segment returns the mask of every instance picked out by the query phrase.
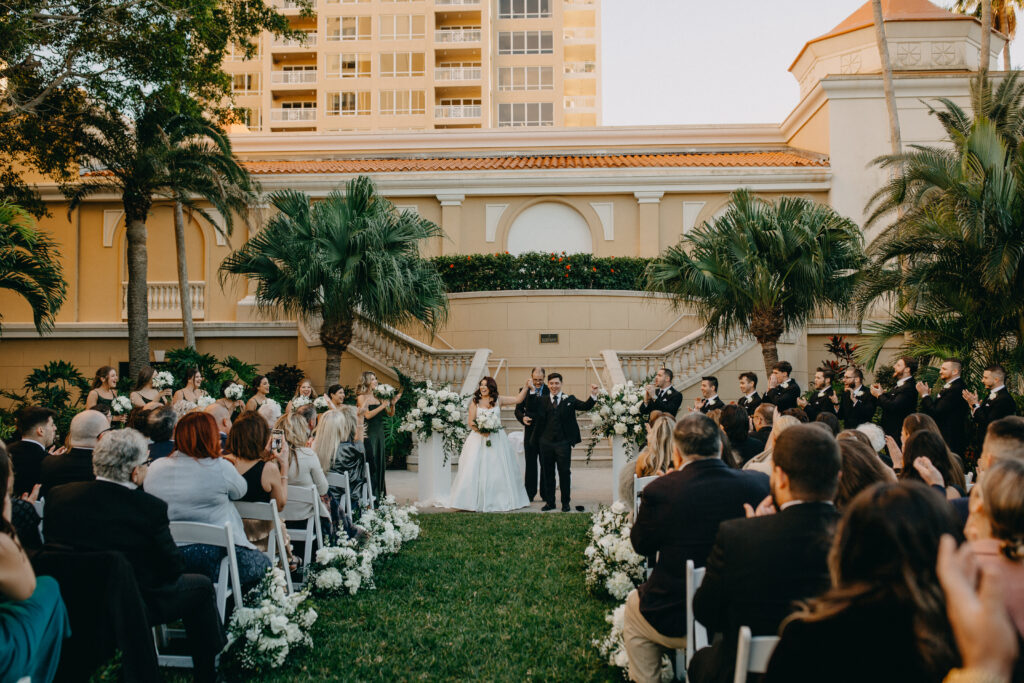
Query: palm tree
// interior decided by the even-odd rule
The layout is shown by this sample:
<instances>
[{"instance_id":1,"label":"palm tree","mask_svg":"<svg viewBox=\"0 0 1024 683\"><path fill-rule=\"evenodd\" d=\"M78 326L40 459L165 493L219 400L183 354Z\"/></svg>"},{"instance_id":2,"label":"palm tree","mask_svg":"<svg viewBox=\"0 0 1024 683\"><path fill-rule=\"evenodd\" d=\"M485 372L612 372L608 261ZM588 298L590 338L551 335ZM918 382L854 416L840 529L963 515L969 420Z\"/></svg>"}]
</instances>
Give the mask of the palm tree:
<instances>
[{"instance_id":1,"label":"palm tree","mask_svg":"<svg viewBox=\"0 0 1024 683\"><path fill-rule=\"evenodd\" d=\"M883 90L889 119L892 154L898 154L901 150L901 134L897 109L895 101L893 81L893 73L884 24L884 19L880 0L872 0L873 16L876 35L876 39L882 66Z\"/></svg>"},{"instance_id":2,"label":"palm tree","mask_svg":"<svg viewBox=\"0 0 1024 683\"><path fill-rule=\"evenodd\" d=\"M417 322L433 332L445 320L449 306L441 279L430 263L418 256L421 242L443 234L439 227L411 212L397 212L392 203L378 195L370 179L362 176L349 181L344 192L334 191L325 200L313 203L307 194L289 189L271 194L270 203L279 211L258 234L224 260L220 268L222 277L235 274L257 281L256 304L266 312L281 312L308 321L321 319L319 337L326 351L326 383L339 382L341 357L350 344L357 315L376 325L400 326Z\"/></svg>"},{"instance_id":3,"label":"palm tree","mask_svg":"<svg viewBox=\"0 0 1024 683\"><path fill-rule=\"evenodd\" d=\"M832 310L842 311L847 305L856 273L864 262L862 233L856 224L824 205L802 198L784 197L772 202L757 198L744 189L732 194L727 212L722 217L705 224L660 255L646 270L647 291L669 293L677 306L695 305L709 336L730 330L748 331L760 344L767 373L778 359L777 342L787 330L804 324L810 316Z\"/></svg>"},{"instance_id":4,"label":"palm tree","mask_svg":"<svg viewBox=\"0 0 1024 683\"><path fill-rule=\"evenodd\" d=\"M1015 37L1016 29L1016 13L1018 9L1024 10L1024 0L990 0L991 16L991 23L992 27L1007 37L1003 50L1003 66L1006 71L1011 71L1010 44ZM982 2L978 0L957 0L952 10L959 13L975 16L982 20Z\"/></svg>"},{"instance_id":5,"label":"palm tree","mask_svg":"<svg viewBox=\"0 0 1024 683\"><path fill-rule=\"evenodd\" d=\"M58 257L58 245L46 234L35 229L33 220L23 208L0 200L0 289L10 290L27 301L31 308L36 329L41 333L51 330L56 316L66 297L66 283L64 279L62 265ZM0 311L0 322L4 317Z\"/></svg>"}]
</instances>

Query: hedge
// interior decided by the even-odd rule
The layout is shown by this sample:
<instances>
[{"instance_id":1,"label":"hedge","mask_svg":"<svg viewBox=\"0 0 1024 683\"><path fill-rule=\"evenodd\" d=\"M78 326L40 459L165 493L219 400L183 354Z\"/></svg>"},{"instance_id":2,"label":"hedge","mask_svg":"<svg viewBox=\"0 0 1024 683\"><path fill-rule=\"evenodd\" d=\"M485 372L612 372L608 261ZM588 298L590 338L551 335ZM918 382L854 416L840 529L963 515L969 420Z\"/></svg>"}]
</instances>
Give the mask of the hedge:
<instances>
[{"instance_id":1,"label":"hedge","mask_svg":"<svg viewBox=\"0 0 1024 683\"><path fill-rule=\"evenodd\" d=\"M507 290L550 290L554 289L643 290L642 277L645 268L652 259L633 257L598 257L588 254L542 253L532 252L515 256L505 253L442 256L429 259L438 270L447 289L450 293Z\"/></svg>"}]
</instances>

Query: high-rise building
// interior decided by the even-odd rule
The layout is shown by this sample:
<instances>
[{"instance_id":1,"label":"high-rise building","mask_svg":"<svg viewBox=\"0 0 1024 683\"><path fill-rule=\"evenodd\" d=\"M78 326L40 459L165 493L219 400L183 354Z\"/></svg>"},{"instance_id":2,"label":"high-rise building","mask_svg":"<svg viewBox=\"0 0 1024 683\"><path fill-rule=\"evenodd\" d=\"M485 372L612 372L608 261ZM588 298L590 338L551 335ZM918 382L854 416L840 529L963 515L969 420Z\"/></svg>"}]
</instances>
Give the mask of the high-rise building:
<instances>
[{"instance_id":1,"label":"high-rise building","mask_svg":"<svg viewBox=\"0 0 1024 683\"><path fill-rule=\"evenodd\" d=\"M236 101L250 130L268 132L388 131L537 126L600 126L600 0L312 0L312 14L294 0L273 0L295 29L307 34L303 41L262 36L256 56L247 60L240 53L230 56L225 68L232 76Z\"/></svg>"}]
</instances>

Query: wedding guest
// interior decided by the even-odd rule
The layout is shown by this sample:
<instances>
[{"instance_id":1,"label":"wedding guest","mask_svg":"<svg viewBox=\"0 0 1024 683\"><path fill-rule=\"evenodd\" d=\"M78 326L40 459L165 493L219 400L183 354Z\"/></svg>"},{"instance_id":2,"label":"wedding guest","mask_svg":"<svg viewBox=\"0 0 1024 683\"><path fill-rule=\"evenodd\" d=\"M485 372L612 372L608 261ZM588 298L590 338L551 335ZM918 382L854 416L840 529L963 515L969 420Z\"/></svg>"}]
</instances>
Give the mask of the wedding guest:
<instances>
[{"instance_id":1,"label":"wedding guest","mask_svg":"<svg viewBox=\"0 0 1024 683\"><path fill-rule=\"evenodd\" d=\"M629 674L633 681L659 681L664 651L685 647L686 630L684 601L686 560L692 560L699 567L705 564L720 523L743 515L743 503L758 504L769 492L768 478L763 474L731 469L722 462L722 432L706 415L691 412L677 422L673 434L673 463L676 470L658 478L643 490L640 509L630 537L634 550L642 556L658 556L650 577L627 597L623 636L629 659Z\"/></svg>"},{"instance_id":2,"label":"wedding guest","mask_svg":"<svg viewBox=\"0 0 1024 683\"><path fill-rule=\"evenodd\" d=\"M308 419L305 414L295 412L281 416L277 428L283 430L288 449L288 462L286 471L289 485L307 488L315 486L318 494L322 496L328 492L328 484L323 470L315 452L309 447L311 431ZM299 517L308 515L312 508L307 504L293 504Z\"/></svg>"},{"instance_id":3,"label":"wedding guest","mask_svg":"<svg viewBox=\"0 0 1024 683\"><path fill-rule=\"evenodd\" d=\"M269 396L271 386L268 378L264 375L259 375L254 379L253 384L256 392L250 397L245 406L245 410L252 411L258 411L266 402Z\"/></svg>"},{"instance_id":4,"label":"wedding guest","mask_svg":"<svg viewBox=\"0 0 1024 683\"><path fill-rule=\"evenodd\" d=\"M937 395L931 396L930 387L922 382L917 382L916 389L920 397L920 412L934 419L945 442L954 453L963 456L968 442L967 431L967 424L969 413L969 407L963 399L965 385L961 375L962 364L959 359L949 358L942 363L939 370L939 378L943 383Z\"/></svg>"},{"instance_id":5,"label":"wedding guest","mask_svg":"<svg viewBox=\"0 0 1024 683\"><path fill-rule=\"evenodd\" d=\"M0 680L11 681L26 679L48 683L54 679L60 658L63 640L70 636L68 617L57 582L49 576L36 577L28 558L11 523L11 492L14 480L11 461L5 448L0 441L0 556Z\"/></svg>"},{"instance_id":6,"label":"wedding guest","mask_svg":"<svg viewBox=\"0 0 1024 683\"><path fill-rule=\"evenodd\" d=\"M381 402L372 394L378 383L375 373L367 371L362 373L359 384L356 389L357 397L357 415L362 421L365 450L371 473L371 488L376 499L382 499L386 494L385 478L386 460L383 414L394 415L398 395L389 401Z\"/></svg>"},{"instance_id":7,"label":"wedding guest","mask_svg":"<svg viewBox=\"0 0 1024 683\"><path fill-rule=\"evenodd\" d=\"M742 467L745 463L764 450L764 443L748 433L749 418L745 409L738 405L727 405L721 412L719 423L728 440L738 467Z\"/></svg>"},{"instance_id":8,"label":"wedding guest","mask_svg":"<svg viewBox=\"0 0 1024 683\"><path fill-rule=\"evenodd\" d=\"M799 408L791 408L782 412L782 415L794 417L802 424L810 423L810 420L806 412Z\"/></svg>"},{"instance_id":9,"label":"wedding guest","mask_svg":"<svg viewBox=\"0 0 1024 683\"><path fill-rule=\"evenodd\" d=\"M146 365L140 371L134 388L129 397L133 406L137 408L143 408L148 404L161 402L165 398L170 397L172 392L170 388L165 388L161 390L157 390L153 385L153 379L156 373L152 366Z\"/></svg>"},{"instance_id":10,"label":"wedding guest","mask_svg":"<svg viewBox=\"0 0 1024 683\"><path fill-rule=\"evenodd\" d=\"M868 448L873 453L875 453L871 438L863 431L859 429L844 429L836 436L837 440L850 439L858 441Z\"/></svg>"},{"instance_id":11,"label":"wedding guest","mask_svg":"<svg viewBox=\"0 0 1024 683\"><path fill-rule=\"evenodd\" d=\"M964 390L963 397L971 408L973 420L976 427L976 440L979 446L983 446L983 442L986 436L988 425L999 419L1017 414L1016 405L1005 385L1006 370L999 365L993 365L986 368L983 374L982 383L989 392L988 396L980 402L977 394Z\"/></svg>"},{"instance_id":12,"label":"wedding guest","mask_svg":"<svg viewBox=\"0 0 1024 683\"><path fill-rule=\"evenodd\" d=\"M99 440L100 435L108 430L109 424L104 416L96 411L86 410L75 416L70 423L68 441L70 448L65 454L54 453L44 458L40 466L41 497L46 497L50 489L62 484L81 481L88 481L94 479L92 458L94 449Z\"/></svg>"},{"instance_id":13,"label":"wedding guest","mask_svg":"<svg viewBox=\"0 0 1024 683\"><path fill-rule=\"evenodd\" d=\"M828 412L820 412L813 422L818 423L825 424L835 437L840 431L840 426L838 417L834 413Z\"/></svg>"},{"instance_id":14,"label":"wedding guest","mask_svg":"<svg viewBox=\"0 0 1024 683\"><path fill-rule=\"evenodd\" d=\"M232 424L231 415L231 411L220 402L213 402L202 411L212 416L218 429L220 442L222 447L226 444L227 436L231 429Z\"/></svg>"},{"instance_id":15,"label":"wedding guest","mask_svg":"<svg viewBox=\"0 0 1024 683\"><path fill-rule=\"evenodd\" d=\"M936 422L929 415L922 413L913 413L905 419L901 433L902 441L904 445L912 435L920 431L927 431L931 433L944 443L947 451L941 466L933 461L944 474L946 484L956 487L960 492L957 497L962 496L966 488L966 482L960 458L949 449ZM899 472L911 467L911 462L905 462L905 449L901 449L891 437L886 437L887 450L893 460L893 469ZM924 455L930 458L929 454Z\"/></svg>"},{"instance_id":16,"label":"wedding guest","mask_svg":"<svg viewBox=\"0 0 1024 683\"><path fill-rule=\"evenodd\" d=\"M295 400L301 397L304 401L299 402L305 404L307 399L310 404L316 399L317 395L310 380L305 378L299 382L292 398L287 404L284 412L287 414L293 411Z\"/></svg>"},{"instance_id":17,"label":"wedding guest","mask_svg":"<svg viewBox=\"0 0 1024 683\"><path fill-rule=\"evenodd\" d=\"M174 410L168 406L158 406L148 413L146 423L147 429L146 434L151 442L148 448L151 461L171 454L174 450L173 434L178 418Z\"/></svg>"},{"instance_id":18,"label":"wedding guest","mask_svg":"<svg viewBox=\"0 0 1024 683\"><path fill-rule=\"evenodd\" d=\"M246 411L233 424L226 443L230 456L225 456L235 467L246 483L246 492L238 501L266 503L274 499L279 510L283 510L287 502L288 479L286 471L288 457L286 444L282 444L281 450L274 452L270 450L271 432L264 419L255 412ZM274 526L271 521L243 519L246 536L259 550L265 551Z\"/></svg>"},{"instance_id":19,"label":"wedding guest","mask_svg":"<svg viewBox=\"0 0 1024 683\"><path fill-rule=\"evenodd\" d=\"M801 424L797 418L789 415L782 415L775 417L770 435L763 451L746 462L741 469L759 472L768 476L774 467L772 456L774 445L780 435L788 428Z\"/></svg>"},{"instance_id":20,"label":"wedding guest","mask_svg":"<svg viewBox=\"0 0 1024 683\"><path fill-rule=\"evenodd\" d=\"M268 400L261 405L257 412L267 423L269 428L273 429L282 414L280 406L276 401Z\"/></svg>"},{"instance_id":21,"label":"wedding guest","mask_svg":"<svg viewBox=\"0 0 1024 683\"><path fill-rule=\"evenodd\" d=\"M95 409L99 407L104 407L112 422L125 423L126 415L114 415L112 410L113 402L118 394L117 386L118 376L116 369L109 366L102 366L97 371L93 379L91 389L87 395L85 410Z\"/></svg>"},{"instance_id":22,"label":"wedding guest","mask_svg":"<svg viewBox=\"0 0 1024 683\"><path fill-rule=\"evenodd\" d=\"M908 356L898 358L893 367L893 375L896 379L896 385L888 391L884 391L879 383L873 384L870 390L882 412L880 422L881 427L885 434L897 440L897 445L901 443L900 438L903 421L910 414L916 411L918 396L913 376L918 367L918 361Z\"/></svg>"},{"instance_id":23,"label":"wedding guest","mask_svg":"<svg viewBox=\"0 0 1024 683\"><path fill-rule=\"evenodd\" d=\"M751 419L753 430L750 434L750 436L762 442L762 444L766 443L770 435L776 415L782 415L777 410L774 404L762 402L755 410Z\"/></svg>"},{"instance_id":24,"label":"wedding guest","mask_svg":"<svg viewBox=\"0 0 1024 683\"><path fill-rule=\"evenodd\" d=\"M216 677L215 659L225 643L211 578L188 572L171 535L167 502L138 488L144 480L149 483L145 463L148 457L145 438L135 430L125 429L111 432L96 446L93 463L97 480L70 484L55 488L47 498L44 531L47 542L70 548L77 552L115 551L121 553L131 565L152 625L171 623L179 619L184 623L194 667L194 679L212 682ZM173 458L163 458L162 464Z\"/></svg>"},{"instance_id":25,"label":"wedding guest","mask_svg":"<svg viewBox=\"0 0 1024 683\"><path fill-rule=\"evenodd\" d=\"M914 466L914 461L920 457L927 458L942 476L945 487L947 498L954 499L965 496L964 489L953 484L951 455L945 443L940 436L926 430L921 430L914 433L905 440L903 452L903 466L898 478L902 480L924 481Z\"/></svg>"},{"instance_id":26,"label":"wedding guest","mask_svg":"<svg viewBox=\"0 0 1024 683\"><path fill-rule=\"evenodd\" d=\"M673 373L670 368L660 368L655 375L653 385L646 386L644 392L644 401L640 408L641 414L645 415L654 410L669 414L675 419L682 402L682 394L672 387Z\"/></svg>"},{"instance_id":27,"label":"wedding guest","mask_svg":"<svg viewBox=\"0 0 1024 683\"><path fill-rule=\"evenodd\" d=\"M631 514L635 513L634 506L634 477L660 476L672 470L673 432L675 421L671 416L663 414L651 424L646 425L647 435L646 446L638 455L632 467L623 467L620 474L619 485L620 499L627 505Z\"/></svg>"},{"instance_id":28,"label":"wedding guest","mask_svg":"<svg viewBox=\"0 0 1024 683\"><path fill-rule=\"evenodd\" d=\"M700 388L702 397L694 399L694 406L691 411L697 411L706 414L713 410L719 410L724 407L724 403L718 396L718 388L719 384L717 378L713 376L702 377Z\"/></svg>"},{"instance_id":29,"label":"wedding guest","mask_svg":"<svg viewBox=\"0 0 1024 683\"><path fill-rule=\"evenodd\" d=\"M26 406L17 413L16 424L20 439L10 445L8 449L13 466L15 477L12 492L15 497L19 497L23 494L30 493L41 480L41 464L50 452L57 453L52 447L56 437L55 411L39 406Z\"/></svg>"},{"instance_id":30,"label":"wedding guest","mask_svg":"<svg viewBox=\"0 0 1024 683\"><path fill-rule=\"evenodd\" d=\"M837 408L834 401L835 395L832 384L834 376L832 370L822 369L817 369L814 375L814 392L809 400L802 397L797 397L797 407L803 409L809 421L814 422L819 414L837 414Z\"/></svg>"},{"instance_id":31,"label":"wedding guest","mask_svg":"<svg viewBox=\"0 0 1024 683\"><path fill-rule=\"evenodd\" d=\"M747 411L748 416L753 416L756 409L761 403L762 399L756 390L758 379L755 373L747 371L743 372L739 375L739 386L741 393L741 399L736 403Z\"/></svg>"},{"instance_id":32,"label":"wedding guest","mask_svg":"<svg viewBox=\"0 0 1024 683\"><path fill-rule=\"evenodd\" d=\"M869 423L863 423L856 428L856 430L866 435L872 448L886 465L892 469L894 463L886 452L886 435L882 428L876 424L868 422Z\"/></svg>"},{"instance_id":33,"label":"wedding guest","mask_svg":"<svg viewBox=\"0 0 1024 683\"><path fill-rule=\"evenodd\" d=\"M844 390L841 398L834 396L832 398L834 402L838 402L838 416L842 420L844 429L854 429L861 424L872 421L876 407L874 397L863 385L863 373L859 368L850 367L845 370L843 379Z\"/></svg>"},{"instance_id":34,"label":"wedding guest","mask_svg":"<svg viewBox=\"0 0 1024 683\"><path fill-rule=\"evenodd\" d=\"M789 409L797 407L797 399L801 394L800 388L796 381L791 379L792 365L787 361L780 361L773 364L771 374L769 378L769 389L765 394L763 401L775 405L778 413L782 413Z\"/></svg>"},{"instance_id":35,"label":"wedding guest","mask_svg":"<svg viewBox=\"0 0 1024 683\"><path fill-rule=\"evenodd\" d=\"M893 470L885 466L870 446L865 435L855 430L845 430L837 440L841 455L841 467L838 490L834 500L837 509L842 510L863 490L876 483L895 482L897 478Z\"/></svg>"},{"instance_id":36,"label":"wedding guest","mask_svg":"<svg viewBox=\"0 0 1024 683\"><path fill-rule=\"evenodd\" d=\"M839 516L832 502L837 490L841 465L839 446L830 434L810 425L796 425L778 438L774 450L774 466L770 479L771 494L761 505L765 515L724 521L720 525L707 562L704 578L693 599L694 617L708 630L714 644L697 652L688 666L688 680L698 683L728 682L733 680L737 638L740 626L748 626L754 635L775 635L782 620L793 611L795 602L816 597L830 587L827 557Z\"/></svg>"},{"instance_id":37,"label":"wedding guest","mask_svg":"<svg viewBox=\"0 0 1024 683\"><path fill-rule=\"evenodd\" d=\"M833 586L824 595L810 601L783 625L781 638L771 658L764 681L793 683L827 680L834 683L873 681L898 683L939 682L957 662L956 646L946 616L945 601L936 573L939 540L945 534L959 536L958 522L948 504L934 491L915 481L892 484L878 484L860 493L848 507L838 527L829 558Z\"/></svg>"},{"instance_id":38,"label":"wedding guest","mask_svg":"<svg viewBox=\"0 0 1024 683\"><path fill-rule=\"evenodd\" d=\"M356 410L354 406L341 406L338 410L326 412L322 415L313 444L313 448L324 472L336 472L340 474L348 473L352 507L358 510L358 501L368 497L367 483L365 475L365 455L363 443L356 440ZM340 500L341 490L331 486L328 491L335 502Z\"/></svg>"},{"instance_id":39,"label":"wedding guest","mask_svg":"<svg viewBox=\"0 0 1024 683\"><path fill-rule=\"evenodd\" d=\"M186 373L184 387L173 394L171 402L173 406L183 401L193 404L193 409L198 403L200 398L208 394L201 386L203 379L201 372L198 368L191 368Z\"/></svg>"},{"instance_id":40,"label":"wedding guest","mask_svg":"<svg viewBox=\"0 0 1024 683\"><path fill-rule=\"evenodd\" d=\"M219 526L230 523L235 533L236 553L242 584L252 586L259 582L270 565L267 557L245 538L241 519L232 501L241 499L247 492L246 481L229 461L221 457L220 442L214 417L204 412L192 412L182 417L175 428L174 437L176 449L171 455L155 461L149 468L144 485L145 491L167 502L169 521L199 522ZM191 544L180 547L187 571L203 574L213 580L217 578L221 561L226 554L224 548L202 544Z\"/></svg>"}]
</instances>

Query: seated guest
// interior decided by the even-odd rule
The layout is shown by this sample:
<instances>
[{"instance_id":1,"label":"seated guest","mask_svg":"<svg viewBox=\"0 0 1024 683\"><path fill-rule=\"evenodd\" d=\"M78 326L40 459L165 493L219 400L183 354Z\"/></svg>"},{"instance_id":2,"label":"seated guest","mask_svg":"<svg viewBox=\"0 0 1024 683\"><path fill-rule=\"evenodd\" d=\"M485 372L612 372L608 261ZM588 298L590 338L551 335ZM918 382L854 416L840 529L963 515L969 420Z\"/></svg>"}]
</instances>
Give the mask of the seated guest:
<instances>
[{"instance_id":1,"label":"seated guest","mask_svg":"<svg viewBox=\"0 0 1024 683\"><path fill-rule=\"evenodd\" d=\"M928 431L922 430L910 435L904 442L903 467L899 475L900 480L907 480L924 481L914 466L914 461L919 457L927 457L942 476L948 498L953 499L959 498L965 495L965 490L950 483L953 479L951 475L951 454L941 436Z\"/></svg>"},{"instance_id":2,"label":"seated guest","mask_svg":"<svg viewBox=\"0 0 1024 683\"><path fill-rule=\"evenodd\" d=\"M171 407L161 405L150 411L146 419L147 435L151 442L148 447L151 461L170 455L174 450L173 432L178 418L176 413Z\"/></svg>"},{"instance_id":3,"label":"seated guest","mask_svg":"<svg viewBox=\"0 0 1024 683\"><path fill-rule=\"evenodd\" d=\"M688 679L697 682L728 682L733 680L738 630L743 625L749 626L753 635L775 635L782 620L792 612L796 601L816 597L829 588L830 583L827 556L839 515L832 502L837 490L841 459L838 445L830 434L809 425L797 425L778 437L773 453L774 465L770 480L772 501L779 512L751 518L723 521L719 526L715 542L707 561L705 576L693 599L694 617L712 634L721 634L711 647L700 649L689 664Z\"/></svg>"},{"instance_id":4,"label":"seated guest","mask_svg":"<svg viewBox=\"0 0 1024 683\"><path fill-rule=\"evenodd\" d=\"M763 451L748 461L743 466L743 470L751 470L763 473L767 476L773 470L772 453L776 441L781 433L791 427L801 424L797 418L789 415L784 415L775 417L771 433Z\"/></svg>"},{"instance_id":5,"label":"seated guest","mask_svg":"<svg viewBox=\"0 0 1024 683\"><path fill-rule=\"evenodd\" d=\"M886 465L891 468L893 467L893 461L886 451L886 435L882 428L876 424L868 422L860 424L856 429L866 435L872 448Z\"/></svg>"},{"instance_id":6,"label":"seated guest","mask_svg":"<svg viewBox=\"0 0 1024 683\"><path fill-rule=\"evenodd\" d=\"M869 449L873 453L875 453L870 437L864 432L860 430L852 428L848 428L841 431L837 436L837 441L841 441L845 439L855 440L861 443Z\"/></svg>"},{"instance_id":7,"label":"seated guest","mask_svg":"<svg viewBox=\"0 0 1024 683\"><path fill-rule=\"evenodd\" d=\"M761 403L755 410L751 419L753 430L750 434L750 436L761 441L763 444L766 443L772 430L773 422L777 412L774 404L766 403Z\"/></svg>"},{"instance_id":8,"label":"seated guest","mask_svg":"<svg viewBox=\"0 0 1024 683\"><path fill-rule=\"evenodd\" d=\"M282 413L280 405L275 401L271 400L267 400L258 408L257 412L267 423L269 428L273 429L277 422L280 418Z\"/></svg>"},{"instance_id":9,"label":"seated guest","mask_svg":"<svg viewBox=\"0 0 1024 683\"><path fill-rule=\"evenodd\" d=\"M93 450L98 442L100 435L109 428L109 423L103 414L94 410L87 410L80 413L73 418L70 425L68 439L70 450L63 454L50 454L42 461L40 469L41 497L46 497L49 489L57 485L94 479L92 460Z\"/></svg>"},{"instance_id":10,"label":"seated guest","mask_svg":"<svg viewBox=\"0 0 1024 683\"><path fill-rule=\"evenodd\" d=\"M144 437L148 437L146 422L151 409L146 407L134 407L128 415L125 426L133 429L141 433Z\"/></svg>"},{"instance_id":11,"label":"seated guest","mask_svg":"<svg viewBox=\"0 0 1024 683\"><path fill-rule=\"evenodd\" d=\"M646 557L658 555L650 578L627 596L623 637L628 655L630 677L635 681L660 681L661 657L665 650L685 648L686 636L684 599L686 560L693 560L697 567L704 566L720 522L743 515L743 504L757 505L769 492L768 477L759 473L731 469L721 460L722 432L708 417L699 413L690 413L677 422L674 430L673 461L676 470L660 477L642 491L642 503L630 536L635 552Z\"/></svg>"},{"instance_id":12,"label":"seated guest","mask_svg":"<svg viewBox=\"0 0 1024 683\"><path fill-rule=\"evenodd\" d=\"M186 573L181 555L171 536L166 503L137 487L146 477L147 446L144 436L127 427L108 434L96 447L93 458L96 480L69 484L53 488L47 500L43 531L48 544L64 546L80 552L115 551L123 554L132 567L148 613L150 625L166 624L181 619L186 629L197 680L212 681L216 678L215 659L225 643L211 579L206 576Z\"/></svg>"},{"instance_id":13,"label":"seated guest","mask_svg":"<svg viewBox=\"0 0 1024 683\"><path fill-rule=\"evenodd\" d=\"M232 501L241 499L247 492L247 483L231 463L220 456L220 444L214 418L206 412L193 412L182 417L176 427L174 435L176 450L170 455L155 461L149 468L144 485L147 492L167 502L169 521L196 522L220 526L229 522L233 529L241 581L246 587L257 584L270 566L268 558L245 537L242 521ZM223 548L202 544L188 544L180 548L184 558L186 571L204 574L213 580L217 578L221 561L227 552Z\"/></svg>"},{"instance_id":14,"label":"seated guest","mask_svg":"<svg viewBox=\"0 0 1024 683\"><path fill-rule=\"evenodd\" d=\"M619 485L620 500L627 506L631 514L635 514L634 505L634 477L660 476L672 470L674 419L665 413L651 424L647 426L647 443L632 465L623 467L620 474Z\"/></svg>"},{"instance_id":15,"label":"seated guest","mask_svg":"<svg viewBox=\"0 0 1024 683\"><path fill-rule=\"evenodd\" d=\"M919 431L928 431L940 438L948 449L948 444L934 419L929 415L922 413L913 413L904 420L901 432L901 439L899 443L906 444L911 435ZM945 483L954 486L962 493L966 488L966 482L960 457L950 450L943 461L948 463L948 472L943 469L945 475L949 477ZM892 458L894 469L901 470L910 467L910 463L905 463L904 451L892 437L886 435L886 444L888 452Z\"/></svg>"},{"instance_id":16,"label":"seated guest","mask_svg":"<svg viewBox=\"0 0 1024 683\"><path fill-rule=\"evenodd\" d=\"M827 412L822 412L817 415L814 422L826 424L834 436L839 434L840 428L839 420L835 414Z\"/></svg>"},{"instance_id":17,"label":"seated guest","mask_svg":"<svg viewBox=\"0 0 1024 683\"><path fill-rule=\"evenodd\" d=\"M922 683L940 681L959 659L947 618L944 597L935 572L939 543L943 533L959 537L959 525L951 509L938 493L915 481L876 485L860 493L848 507L838 527L829 558L833 586L824 595L810 601L783 625L781 639L771 658L765 678L766 683L831 682Z\"/></svg>"},{"instance_id":18,"label":"seated guest","mask_svg":"<svg viewBox=\"0 0 1024 683\"><path fill-rule=\"evenodd\" d=\"M791 408L782 412L783 415L788 416L795 417L800 423L805 424L810 421L808 414L803 410L799 408Z\"/></svg>"},{"instance_id":19,"label":"seated guest","mask_svg":"<svg viewBox=\"0 0 1024 683\"><path fill-rule=\"evenodd\" d=\"M305 411L306 406L301 406L292 412L288 412L279 420L278 428L282 429L289 450L287 474L290 485L308 489L315 485L318 494L322 496L328 493L328 485L326 477L315 452L309 446L311 435L311 427L308 417L309 411ZM293 504L297 515L306 516L311 509L309 504ZM316 410L311 410L315 422Z\"/></svg>"},{"instance_id":20,"label":"seated guest","mask_svg":"<svg viewBox=\"0 0 1024 683\"><path fill-rule=\"evenodd\" d=\"M718 422L728 438L736 462L739 467L764 450L764 443L750 435L748 430L749 424L749 418L745 409L737 405L730 405L723 408Z\"/></svg>"},{"instance_id":21,"label":"seated guest","mask_svg":"<svg viewBox=\"0 0 1024 683\"><path fill-rule=\"evenodd\" d=\"M343 405L334 410L329 410L321 416L313 447L322 470L326 472L348 473L353 508L357 509L358 501L369 497L368 484L365 474L365 450L362 442L355 439L357 428L356 407L349 405ZM338 501L342 492L334 487L330 487L329 492L333 500Z\"/></svg>"},{"instance_id":22,"label":"seated guest","mask_svg":"<svg viewBox=\"0 0 1024 683\"><path fill-rule=\"evenodd\" d=\"M36 576L11 523L11 502L10 493L14 480L10 457L0 441L0 503L2 510L0 517L0 681L16 681L23 678L46 683L53 680L59 663L63 640L69 636L68 617L57 582L49 576Z\"/></svg>"},{"instance_id":23,"label":"seated guest","mask_svg":"<svg viewBox=\"0 0 1024 683\"><path fill-rule=\"evenodd\" d=\"M8 448L15 475L14 485L12 493L16 497L29 493L40 481L41 465L56 437L56 427L53 419L56 414L52 409L36 406L27 406L19 411L16 418L17 431L21 439L11 444Z\"/></svg>"},{"instance_id":24,"label":"seated guest","mask_svg":"<svg viewBox=\"0 0 1024 683\"><path fill-rule=\"evenodd\" d=\"M837 440L840 450L842 463L838 489L834 502L838 509L842 510L863 490L876 483L896 482L896 475L890 468L886 467L867 443L866 436L855 430L845 430L844 434L856 434L864 437L863 441L857 438L841 438Z\"/></svg>"},{"instance_id":25,"label":"seated guest","mask_svg":"<svg viewBox=\"0 0 1024 683\"><path fill-rule=\"evenodd\" d=\"M287 446L282 443L282 451L270 452L271 432L264 419L255 412L250 411L244 413L234 422L226 444L230 456L224 456L232 462L247 484L246 493L238 500L248 502L268 502L272 499L276 501L279 511L287 504L287 475L283 473L287 465ZM247 538L261 550L267 549L267 540L272 530L272 522L246 519L244 521Z\"/></svg>"},{"instance_id":26,"label":"seated guest","mask_svg":"<svg viewBox=\"0 0 1024 683\"><path fill-rule=\"evenodd\" d=\"M219 435L219 440L222 449L226 443L227 435L231 429L231 411L221 403L216 402L207 406L204 410L207 414L211 415L215 421Z\"/></svg>"}]
</instances>

